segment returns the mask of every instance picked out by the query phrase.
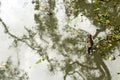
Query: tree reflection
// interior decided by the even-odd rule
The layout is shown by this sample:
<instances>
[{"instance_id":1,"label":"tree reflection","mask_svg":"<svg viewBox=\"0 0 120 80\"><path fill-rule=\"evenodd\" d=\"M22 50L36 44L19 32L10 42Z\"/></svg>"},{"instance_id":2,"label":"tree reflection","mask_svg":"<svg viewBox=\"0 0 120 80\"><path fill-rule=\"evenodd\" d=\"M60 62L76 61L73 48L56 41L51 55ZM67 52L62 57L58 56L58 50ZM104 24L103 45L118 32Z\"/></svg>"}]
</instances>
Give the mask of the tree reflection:
<instances>
[{"instance_id":1,"label":"tree reflection","mask_svg":"<svg viewBox=\"0 0 120 80\"><path fill-rule=\"evenodd\" d=\"M60 27L62 27L58 25L58 19L56 18L55 11L56 5L57 0L35 0L31 2L35 5L35 9L36 13L34 15L34 19L36 23L36 24L35 28L31 29L25 28L28 33L20 37L20 38L15 35L11 34L6 25L2 20L3 19L0 20L2 23L5 29L6 33L10 35L12 37L17 41L20 41L24 43L34 50L38 53L39 53L40 57L47 60L49 62L48 67L51 72L60 71L62 71L64 75L63 78L65 80L71 80L69 79L76 80L111 80L111 76L109 71L102 58L100 54L102 49L103 52L106 52L103 48L100 49L96 48L96 50L93 55L88 55L86 54L85 39L87 32L86 32L82 30L77 30L73 28L72 28L68 25L64 26L62 34L59 30ZM107 12L106 11L107 6L102 5L107 3L105 2L100 2L96 0L94 0L98 2L88 3L87 1L83 0L63 0L63 4L65 5L66 17L70 18L72 16L76 17L81 13L86 16L91 20L92 20L94 25L99 26L100 29L98 30L94 36L94 39L101 31L105 31L106 29L107 28L103 26L109 25L104 23L106 22L94 19L96 15L98 17L97 13L98 15L100 12L102 16L106 16L105 15L101 13ZM104 44L101 39L95 46L101 44L101 43ZM58 55L54 57L50 57L51 54L55 54ZM115 8L115 14L113 14L113 15L117 14L118 16L118 10L117 12ZM107 4L108 5L110 5L111 4L113 0ZM112 49L117 45L113 46L109 49ZM70 36L65 36L65 34L67 34ZM39 43L37 40L38 38L40 41ZM101 7L104 10L100 10ZM74 33L74 30L76 34L71 34ZM111 52L109 51L111 50L107 51L108 53ZM111 16L112 15L112 11L109 12L111 12ZM53 51L53 53L48 51ZM103 19L101 16L100 19ZM108 19L112 19L114 18L110 18ZM118 2L114 3L117 4L117 3ZM118 18L115 19L118 20ZM107 19L109 18L104 18ZM99 2L99 6L98 4Z\"/></svg>"},{"instance_id":2,"label":"tree reflection","mask_svg":"<svg viewBox=\"0 0 120 80\"><path fill-rule=\"evenodd\" d=\"M20 66L18 64L17 66L13 65L13 61L12 63L10 56L7 61L2 63L0 63L0 80L28 80L29 78L26 72L18 67Z\"/></svg>"}]
</instances>

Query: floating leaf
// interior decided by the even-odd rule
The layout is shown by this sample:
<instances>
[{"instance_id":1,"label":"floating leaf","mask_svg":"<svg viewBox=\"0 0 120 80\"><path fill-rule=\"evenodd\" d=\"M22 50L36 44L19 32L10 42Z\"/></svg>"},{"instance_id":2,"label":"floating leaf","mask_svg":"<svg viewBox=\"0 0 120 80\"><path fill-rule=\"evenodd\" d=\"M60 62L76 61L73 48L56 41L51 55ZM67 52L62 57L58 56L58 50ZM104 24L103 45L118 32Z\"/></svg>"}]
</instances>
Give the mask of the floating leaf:
<instances>
[{"instance_id":1,"label":"floating leaf","mask_svg":"<svg viewBox=\"0 0 120 80\"><path fill-rule=\"evenodd\" d=\"M98 14L99 17L103 16L101 15L103 14Z\"/></svg>"},{"instance_id":2,"label":"floating leaf","mask_svg":"<svg viewBox=\"0 0 120 80\"><path fill-rule=\"evenodd\" d=\"M43 7L42 8L40 5L39 10L44 10Z\"/></svg>"},{"instance_id":3,"label":"floating leaf","mask_svg":"<svg viewBox=\"0 0 120 80\"><path fill-rule=\"evenodd\" d=\"M70 31L70 28L67 28L65 29L67 33L68 32Z\"/></svg>"},{"instance_id":4,"label":"floating leaf","mask_svg":"<svg viewBox=\"0 0 120 80\"><path fill-rule=\"evenodd\" d=\"M65 23L68 24L70 23L70 20L67 19Z\"/></svg>"},{"instance_id":5,"label":"floating leaf","mask_svg":"<svg viewBox=\"0 0 120 80\"><path fill-rule=\"evenodd\" d=\"M41 61L41 59L38 60L38 62L37 60L35 64L39 64Z\"/></svg>"},{"instance_id":6,"label":"floating leaf","mask_svg":"<svg viewBox=\"0 0 120 80\"><path fill-rule=\"evenodd\" d=\"M112 44L109 44L109 46L112 46Z\"/></svg>"},{"instance_id":7,"label":"floating leaf","mask_svg":"<svg viewBox=\"0 0 120 80\"><path fill-rule=\"evenodd\" d=\"M110 21L108 20L106 20L106 24L110 23Z\"/></svg>"},{"instance_id":8,"label":"floating leaf","mask_svg":"<svg viewBox=\"0 0 120 80\"><path fill-rule=\"evenodd\" d=\"M97 8L93 11L97 11L101 9L100 8Z\"/></svg>"},{"instance_id":9,"label":"floating leaf","mask_svg":"<svg viewBox=\"0 0 120 80\"><path fill-rule=\"evenodd\" d=\"M78 10L79 9L74 9L74 12L77 12Z\"/></svg>"},{"instance_id":10,"label":"floating leaf","mask_svg":"<svg viewBox=\"0 0 120 80\"><path fill-rule=\"evenodd\" d=\"M99 48L99 45L95 46L98 48Z\"/></svg>"},{"instance_id":11,"label":"floating leaf","mask_svg":"<svg viewBox=\"0 0 120 80\"><path fill-rule=\"evenodd\" d=\"M99 20L98 16L95 16L94 19L98 21Z\"/></svg>"}]
</instances>

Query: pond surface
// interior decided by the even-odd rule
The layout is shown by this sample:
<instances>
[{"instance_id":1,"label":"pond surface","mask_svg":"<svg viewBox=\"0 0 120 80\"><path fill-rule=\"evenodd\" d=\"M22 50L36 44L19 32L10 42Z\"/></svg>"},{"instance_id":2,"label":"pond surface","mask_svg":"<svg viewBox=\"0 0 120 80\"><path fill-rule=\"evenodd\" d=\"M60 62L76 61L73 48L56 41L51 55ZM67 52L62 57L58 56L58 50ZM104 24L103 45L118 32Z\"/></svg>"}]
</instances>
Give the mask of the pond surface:
<instances>
[{"instance_id":1,"label":"pond surface","mask_svg":"<svg viewBox=\"0 0 120 80\"><path fill-rule=\"evenodd\" d=\"M2 0L1 3L0 12L0 16L2 19L6 24L11 32L19 37L20 37L25 34L27 34L25 27L32 29L32 30L37 32L35 38L35 42L33 40L33 44L37 41L37 45L35 47L36 51L32 49L24 44L20 43L20 46L16 48L8 48L12 43L13 40L3 33L4 29L0 27L0 33L2 38L0 40L1 48L0 52L1 58L0 56L0 61L2 61L6 60L8 56L11 56L15 63L17 62L18 58L17 56L19 55L20 63L20 67L26 71L27 71L29 76L30 76L30 80L36 80L40 79L45 80L94 80L118 80L113 78L115 76L111 76L109 71L106 65L103 60L98 53L92 54L94 55L89 55L86 53L85 40L87 34L89 33L93 35L95 35L97 27L94 26L87 17L83 16L80 16L83 14L81 13L76 17L72 12L68 17L65 11L66 6L64 5L68 5L69 8L69 4L67 4L67 0L65 4L64 0L39 0L11 0L13 1L7 0ZM36 63L39 59L43 60L40 64L36 64ZM39 51L37 49L39 44L42 49L43 50ZM102 37L104 33L104 32L98 35L98 36ZM44 60L43 61L44 57L50 57L46 59L48 60ZM1 27L3 25L1 24L0 24ZM5 45L4 47L1 45Z\"/></svg>"}]
</instances>

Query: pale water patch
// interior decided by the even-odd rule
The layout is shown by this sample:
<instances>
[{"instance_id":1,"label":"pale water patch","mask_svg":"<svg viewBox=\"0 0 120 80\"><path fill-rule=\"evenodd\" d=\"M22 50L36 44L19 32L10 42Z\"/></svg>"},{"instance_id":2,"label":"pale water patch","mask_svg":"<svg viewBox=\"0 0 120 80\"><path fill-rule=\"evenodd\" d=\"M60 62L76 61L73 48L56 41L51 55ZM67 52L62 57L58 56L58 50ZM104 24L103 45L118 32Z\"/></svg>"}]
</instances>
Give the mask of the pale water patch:
<instances>
[{"instance_id":1,"label":"pale water patch","mask_svg":"<svg viewBox=\"0 0 120 80\"><path fill-rule=\"evenodd\" d=\"M16 34L19 35L23 34L23 32L25 33L24 27L26 26L27 27L32 27L34 24L34 15L33 17L34 13L34 9L32 3L31 5L31 0L11 0L13 1L9 0L2 0L1 3L1 11L0 16L7 25L9 28L10 26L10 30Z\"/></svg>"},{"instance_id":2,"label":"pale water patch","mask_svg":"<svg viewBox=\"0 0 120 80\"><path fill-rule=\"evenodd\" d=\"M84 16L80 13L81 14L77 15L79 16L71 20L70 25L70 26L75 28L76 29L80 29L85 31L93 35L96 33L96 28L97 30L96 26L93 25L88 18Z\"/></svg>"},{"instance_id":3,"label":"pale water patch","mask_svg":"<svg viewBox=\"0 0 120 80\"><path fill-rule=\"evenodd\" d=\"M38 64L36 64L36 60L37 62L40 58L40 56L34 52L29 48L26 47L25 49L25 46L23 50L23 47L21 47L22 52L21 50L20 53L20 59L21 65L20 63L21 69L24 69L27 73L28 71L28 74L30 78L29 80L36 80L40 79L45 80L57 80L55 79L60 80L61 80L63 75L60 71L53 73L50 72L48 68L48 64L49 64L46 60L41 62ZM53 56L52 54L51 56Z\"/></svg>"},{"instance_id":4,"label":"pale water patch","mask_svg":"<svg viewBox=\"0 0 120 80\"><path fill-rule=\"evenodd\" d=\"M6 24L9 28L9 29L13 34L21 36L19 35L21 35L25 33L25 31L24 26L28 27L32 27L34 24L34 18L33 20L34 16L33 18L34 12L33 5L31 4L31 0L11 0L13 1L9 0L1 0L0 13L0 18L2 18L2 19ZM11 49L9 48L12 43L13 40L7 36L4 32L4 28L2 26L4 25L0 24L0 35L1 33L0 38L1 36L0 42L1 46L0 53L2 58L0 59L3 60L4 60L5 57L5 60L8 56L12 56L15 60L16 59L16 55L17 53L15 49Z\"/></svg>"},{"instance_id":5,"label":"pale water patch","mask_svg":"<svg viewBox=\"0 0 120 80\"><path fill-rule=\"evenodd\" d=\"M114 55L116 59L112 61L108 60L104 60L104 61L108 67L108 69L109 69L112 76L112 80L119 80L120 76L120 75L116 74L120 72L120 63L119 65L120 61L120 55L119 57L120 51L117 49L116 49L113 55Z\"/></svg>"},{"instance_id":6,"label":"pale water patch","mask_svg":"<svg viewBox=\"0 0 120 80\"><path fill-rule=\"evenodd\" d=\"M12 60L16 61L16 54L15 49L11 49L10 46L12 43L12 39L9 38L8 35L7 36L4 32L4 29L2 28L2 24L0 24L0 62L6 61L10 55L11 56L15 59Z\"/></svg>"}]
</instances>

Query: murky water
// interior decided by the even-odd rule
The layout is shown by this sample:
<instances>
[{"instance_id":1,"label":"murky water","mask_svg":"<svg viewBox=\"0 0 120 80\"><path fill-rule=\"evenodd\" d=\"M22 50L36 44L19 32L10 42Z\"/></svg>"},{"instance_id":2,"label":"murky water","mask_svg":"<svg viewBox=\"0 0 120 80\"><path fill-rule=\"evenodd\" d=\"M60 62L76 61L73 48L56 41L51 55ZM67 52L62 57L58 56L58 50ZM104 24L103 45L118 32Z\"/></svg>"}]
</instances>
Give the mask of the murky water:
<instances>
[{"instance_id":1,"label":"murky water","mask_svg":"<svg viewBox=\"0 0 120 80\"><path fill-rule=\"evenodd\" d=\"M68 11L66 14L66 8L70 9L69 8L69 0L40 0L16 0L12 1L2 0L1 3L1 11L0 16L3 20L10 28L11 32L15 34L19 37L24 34L27 33L24 27L24 26L27 27L32 28L34 34L35 31L35 37L30 37L29 40L25 39L33 50L32 50L28 48L24 45L19 48L20 49L19 53L21 65L19 66L29 72L30 80L38 80L38 78L45 80L97 80L112 80L111 77L110 73L106 65L101 57L100 58L99 52L92 55L90 55L86 54L85 39L87 33L92 33L90 34L95 35L96 31L97 28L93 25L92 24L87 17L83 16L82 13L72 13ZM37 60L39 60L40 59L44 62L38 63L40 64L35 64ZM10 11L9 13L7 12ZM35 53L37 52L38 54ZM43 75L41 76L38 75Z\"/></svg>"}]
</instances>

